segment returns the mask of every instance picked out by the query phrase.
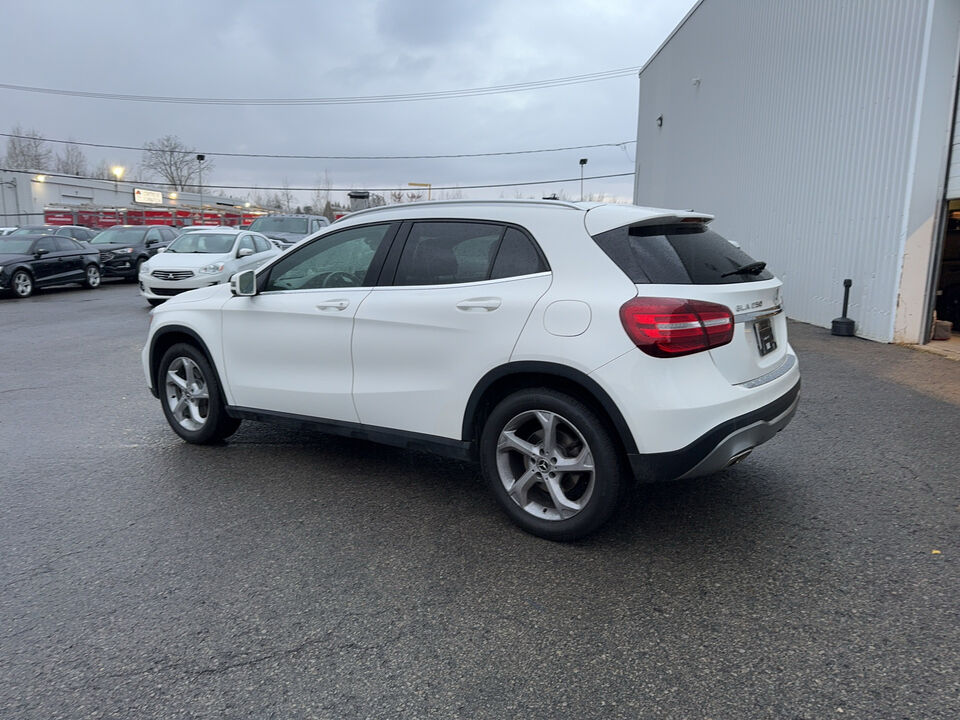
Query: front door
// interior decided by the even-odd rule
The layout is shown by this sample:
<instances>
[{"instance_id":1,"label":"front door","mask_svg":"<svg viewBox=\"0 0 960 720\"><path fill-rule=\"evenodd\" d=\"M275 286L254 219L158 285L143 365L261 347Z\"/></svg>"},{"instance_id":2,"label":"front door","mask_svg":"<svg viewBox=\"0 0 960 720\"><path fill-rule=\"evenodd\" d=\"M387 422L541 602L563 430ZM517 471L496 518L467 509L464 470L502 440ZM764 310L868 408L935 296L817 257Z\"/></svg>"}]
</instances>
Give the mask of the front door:
<instances>
[{"instance_id":1,"label":"front door","mask_svg":"<svg viewBox=\"0 0 960 720\"><path fill-rule=\"evenodd\" d=\"M353 372L351 354L353 323L358 307L370 291L395 225L384 224L354 228L325 235L281 257L258 276L260 293L252 297L231 297L222 309L223 326L224 372L232 405L320 419L356 422L358 418L352 398Z\"/></svg>"}]
</instances>

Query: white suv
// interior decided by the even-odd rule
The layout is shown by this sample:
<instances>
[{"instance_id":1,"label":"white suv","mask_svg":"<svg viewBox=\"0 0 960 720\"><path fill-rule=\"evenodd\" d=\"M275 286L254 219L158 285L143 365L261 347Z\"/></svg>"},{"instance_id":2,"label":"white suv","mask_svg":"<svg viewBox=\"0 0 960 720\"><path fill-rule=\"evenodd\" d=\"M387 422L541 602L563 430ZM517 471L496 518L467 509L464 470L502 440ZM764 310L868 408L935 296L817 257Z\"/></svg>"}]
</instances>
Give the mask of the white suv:
<instances>
[{"instance_id":1,"label":"white suv","mask_svg":"<svg viewBox=\"0 0 960 720\"><path fill-rule=\"evenodd\" d=\"M173 430L189 443L213 443L231 435L243 419L306 422L324 431L481 461L482 472L503 509L525 530L549 539L570 540L591 533L611 516L630 477L645 481L710 474L738 461L785 426L797 408L800 380L780 300L781 282L731 243L708 229L709 214L628 206L547 201L456 201L384 207L351 214L260 269L239 273L226 285L188 292L155 309L142 359L147 380Z\"/></svg>"},{"instance_id":2,"label":"white suv","mask_svg":"<svg viewBox=\"0 0 960 720\"><path fill-rule=\"evenodd\" d=\"M151 305L156 306L170 298L188 290L227 282L236 272L255 268L281 253L264 235L229 227L209 227L188 230L184 232L139 267L138 279L141 293Z\"/></svg>"}]
</instances>

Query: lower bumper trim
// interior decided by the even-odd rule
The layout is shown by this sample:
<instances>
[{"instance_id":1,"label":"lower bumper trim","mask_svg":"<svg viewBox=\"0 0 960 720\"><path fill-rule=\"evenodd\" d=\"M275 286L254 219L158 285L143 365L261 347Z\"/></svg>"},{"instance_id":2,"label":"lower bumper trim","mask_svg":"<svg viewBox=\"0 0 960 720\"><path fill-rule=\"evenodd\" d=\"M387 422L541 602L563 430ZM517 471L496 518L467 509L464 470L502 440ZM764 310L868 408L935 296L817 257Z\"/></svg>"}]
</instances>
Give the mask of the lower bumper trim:
<instances>
[{"instance_id":1,"label":"lower bumper trim","mask_svg":"<svg viewBox=\"0 0 960 720\"><path fill-rule=\"evenodd\" d=\"M699 477L717 472L743 457L752 449L770 439L790 422L799 404L800 380L784 395L765 406L717 426L684 448L671 452L648 454L630 454L628 457L634 476L642 482Z\"/></svg>"}]
</instances>

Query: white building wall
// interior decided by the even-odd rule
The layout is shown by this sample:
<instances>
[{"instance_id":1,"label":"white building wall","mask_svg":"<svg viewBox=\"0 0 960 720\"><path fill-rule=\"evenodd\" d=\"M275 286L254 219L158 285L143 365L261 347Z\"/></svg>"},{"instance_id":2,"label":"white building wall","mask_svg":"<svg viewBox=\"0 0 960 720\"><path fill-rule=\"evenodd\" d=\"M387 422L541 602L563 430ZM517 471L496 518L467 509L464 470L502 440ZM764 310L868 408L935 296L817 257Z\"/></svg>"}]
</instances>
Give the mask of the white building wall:
<instances>
[{"instance_id":1,"label":"white building wall","mask_svg":"<svg viewBox=\"0 0 960 720\"><path fill-rule=\"evenodd\" d=\"M926 72L931 32L943 32L930 21L935 9L948 21L960 8L957 0L703 0L640 73L635 203L696 209L717 214L714 229L740 242L748 253L763 261L785 281L785 301L789 316L826 327L841 311L843 278L853 278L850 312L862 337L892 341L905 240L923 224L921 217L907 218L915 192L929 192L929 214L936 212L937 193L912 178L918 155L929 156L925 142L943 145L938 157L945 161L950 121L944 116L943 131L933 139L916 135L924 95L917 90ZM956 69L957 25L953 32L952 74ZM945 163L938 179L942 193Z\"/></svg>"}]
</instances>

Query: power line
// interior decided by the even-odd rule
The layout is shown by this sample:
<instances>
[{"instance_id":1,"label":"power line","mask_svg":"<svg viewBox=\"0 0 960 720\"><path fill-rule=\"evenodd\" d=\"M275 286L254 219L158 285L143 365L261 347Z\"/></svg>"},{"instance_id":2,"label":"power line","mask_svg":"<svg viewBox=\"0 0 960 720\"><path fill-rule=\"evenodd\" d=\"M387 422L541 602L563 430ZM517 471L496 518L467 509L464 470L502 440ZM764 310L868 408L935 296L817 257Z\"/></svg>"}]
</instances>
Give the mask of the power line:
<instances>
[{"instance_id":1,"label":"power line","mask_svg":"<svg viewBox=\"0 0 960 720\"><path fill-rule=\"evenodd\" d=\"M0 83L0 89L40 94L120 101L197 105L252 106L306 106L370 104L421 101L490 95L588 83L635 75L640 68L636 66L585 74L537 81L445 91L360 96L284 98L221 98L139 95L98 91L84 91Z\"/></svg>"},{"instance_id":2,"label":"power line","mask_svg":"<svg viewBox=\"0 0 960 720\"><path fill-rule=\"evenodd\" d=\"M493 184L455 185L451 186L432 186L432 191L479 189L489 189L575 182L580 182L579 176L572 178ZM257 190L303 192L323 191L340 192L348 192L358 189L354 187L335 188L331 187L299 187L218 185L205 183L203 188L208 188L224 190ZM101 180L107 182L115 182L108 179L49 172L37 173L46 177L52 177L85 180ZM373 192L409 192L410 188L406 186L381 188L373 187L363 189ZM126 185L140 185L169 187L169 183L157 181L141 181L122 181ZM594 180L633 176L633 172L584 177L583 180ZM0 168L0 172L23 172L25 171L8 168Z\"/></svg>"},{"instance_id":3,"label":"power line","mask_svg":"<svg viewBox=\"0 0 960 720\"><path fill-rule=\"evenodd\" d=\"M408 160L431 159L456 159L480 157L506 156L557 152L608 147L621 147L637 141L631 140L618 143L602 143L551 148L496 152L420 155L357 156L305 155L261 153L213 152L203 150L206 155L222 157L323 160ZM126 150L142 152L149 148L132 146L107 144L47 138L7 133L0 133L0 137L34 140L53 143L68 144L87 147ZM165 150L161 152L188 155L196 154L196 150Z\"/></svg>"}]
</instances>

